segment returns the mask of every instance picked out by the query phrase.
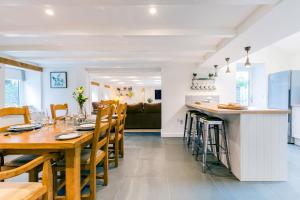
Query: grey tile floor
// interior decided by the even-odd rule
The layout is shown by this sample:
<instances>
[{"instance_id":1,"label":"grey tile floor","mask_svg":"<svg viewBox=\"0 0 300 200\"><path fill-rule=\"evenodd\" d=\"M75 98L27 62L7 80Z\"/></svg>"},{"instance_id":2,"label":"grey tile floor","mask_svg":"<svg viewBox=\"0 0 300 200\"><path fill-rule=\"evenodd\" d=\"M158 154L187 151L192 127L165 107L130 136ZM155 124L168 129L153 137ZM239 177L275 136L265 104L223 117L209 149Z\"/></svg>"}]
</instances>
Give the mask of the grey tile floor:
<instances>
[{"instance_id":1,"label":"grey tile floor","mask_svg":"<svg viewBox=\"0 0 300 200\"><path fill-rule=\"evenodd\" d=\"M220 175L208 174L202 174L200 163L195 160L180 138L173 138L163 139L158 136L136 136L126 136L126 153L125 158L121 160L118 168L111 168L109 176L109 185L105 187L98 185L97 199L106 200L197 200L213 200L218 199L225 200L279 200L300 199L300 147L289 145L289 182L240 182L232 177L220 177L222 169L216 171Z\"/></svg>"}]
</instances>

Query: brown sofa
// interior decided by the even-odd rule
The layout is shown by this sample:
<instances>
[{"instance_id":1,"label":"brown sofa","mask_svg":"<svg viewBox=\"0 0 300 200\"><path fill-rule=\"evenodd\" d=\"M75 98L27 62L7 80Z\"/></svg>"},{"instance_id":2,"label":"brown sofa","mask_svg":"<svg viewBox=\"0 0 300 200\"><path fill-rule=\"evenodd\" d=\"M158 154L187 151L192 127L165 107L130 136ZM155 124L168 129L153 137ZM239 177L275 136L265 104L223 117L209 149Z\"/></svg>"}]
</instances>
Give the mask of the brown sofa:
<instances>
[{"instance_id":1,"label":"brown sofa","mask_svg":"<svg viewBox=\"0 0 300 200\"><path fill-rule=\"evenodd\" d=\"M126 129L161 129L161 103L155 103L151 104L145 103L140 103L136 104L128 105L127 110L127 116L125 126Z\"/></svg>"},{"instance_id":2,"label":"brown sofa","mask_svg":"<svg viewBox=\"0 0 300 200\"><path fill-rule=\"evenodd\" d=\"M146 103L139 103L137 104L132 104L127 105L127 116L125 126L126 129L161 129L161 103L154 103L150 104ZM92 114L96 114L97 110L98 102L93 102L92 105L93 109Z\"/></svg>"}]
</instances>

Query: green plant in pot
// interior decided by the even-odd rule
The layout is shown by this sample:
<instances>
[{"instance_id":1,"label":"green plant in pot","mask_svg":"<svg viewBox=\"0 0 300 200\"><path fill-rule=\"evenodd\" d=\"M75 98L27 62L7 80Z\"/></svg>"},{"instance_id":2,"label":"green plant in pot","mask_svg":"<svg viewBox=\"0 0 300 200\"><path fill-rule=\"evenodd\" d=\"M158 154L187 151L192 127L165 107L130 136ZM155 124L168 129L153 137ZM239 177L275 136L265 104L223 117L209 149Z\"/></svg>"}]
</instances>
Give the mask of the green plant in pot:
<instances>
[{"instance_id":1,"label":"green plant in pot","mask_svg":"<svg viewBox=\"0 0 300 200\"><path fill-rule=\"evenodd\" d=\"M153 99L152 98L148 98L147 101L148 103L152 103L153 101Z\"/></svg>"},{"instance_id":2,"label":"green plant in pot","mask_svg":"<svg viewBox=\"0 0 300 200\"><path fill-rule=\"evenodd\" d=\"M85 115L84 109L84 105L85 103L88 99L89 98L84 95L85 89L83 86L81 86L77 88L76 89L73 93L73 97L77 102L79 106L79 110L80 108L79 113L81 115Z\"/></svg>"}]
</instances>

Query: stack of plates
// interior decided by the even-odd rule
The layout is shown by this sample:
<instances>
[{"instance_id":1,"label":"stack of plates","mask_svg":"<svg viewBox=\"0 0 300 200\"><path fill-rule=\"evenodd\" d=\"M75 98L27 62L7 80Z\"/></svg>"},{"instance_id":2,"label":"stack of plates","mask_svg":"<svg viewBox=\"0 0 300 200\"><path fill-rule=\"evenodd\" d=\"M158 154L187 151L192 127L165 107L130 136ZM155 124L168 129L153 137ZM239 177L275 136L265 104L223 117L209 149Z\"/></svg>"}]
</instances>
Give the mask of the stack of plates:
<instances>
[{"instance_id":1,"label":"stack of plates","mask_svg":"<svg viewBox=\"0 0 300 200\"><path fill-rule=\"evenodd\" d=\"M8 131L17 132L25 131L29 131L41 128L42 126L41 124L37 123L35 124L30 124L18 125L10 126L8 129Z\"/></svg>"},{"instance_id":2,"label":"stack of plates","mask_svg":"<svg viewBox=\"0 0 300 200\"><path fill-rule=\"evenodd\" d=\"M76 130L83 131L94 130L95 128L95 124L93 123L85 123L87 124L82 124L77 127Z\"/></svg>"}]
</instances>

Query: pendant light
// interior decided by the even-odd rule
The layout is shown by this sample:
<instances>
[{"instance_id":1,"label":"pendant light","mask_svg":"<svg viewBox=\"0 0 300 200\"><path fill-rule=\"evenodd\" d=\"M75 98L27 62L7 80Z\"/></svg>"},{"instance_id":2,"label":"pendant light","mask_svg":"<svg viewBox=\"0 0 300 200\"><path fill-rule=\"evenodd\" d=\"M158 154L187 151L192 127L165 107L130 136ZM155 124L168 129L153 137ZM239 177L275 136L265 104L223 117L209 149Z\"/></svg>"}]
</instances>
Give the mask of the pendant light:
<instances>
[{"instance_id":1,"label":"pendant light","mask_svg":"<svg viewBox=\"0 0 300 200\"><path fill-rule=\"evenodd\" d=\"M229 62L230 58L228 57L229 58L225 58L225 60L227 64L227 68L225 73L231 73L229 66Z\"/></svg>"},{"instance_id":2,"label":"pendant light","mask_svg":"<svg viewBox=\"0 0 300 200\"><path fill-rule=\"evenodd\" d=\"M247 53L247 56L246 61L244 65L246 68L250 68L251 66L251 64L249 60L249 52L251 48L251 46L248 46L244 48Z\"/></svg>"},{"instance_id":3,"label":"pendant light","mask_svg":"<svg viewBox=\"0 0 300 200\"><path fill-rule=\"evenodd\" d=\"M215 72L214 77L217 77L218 76L217 71L218 65L214 65Z\"/></svg>"}]
</instances>

